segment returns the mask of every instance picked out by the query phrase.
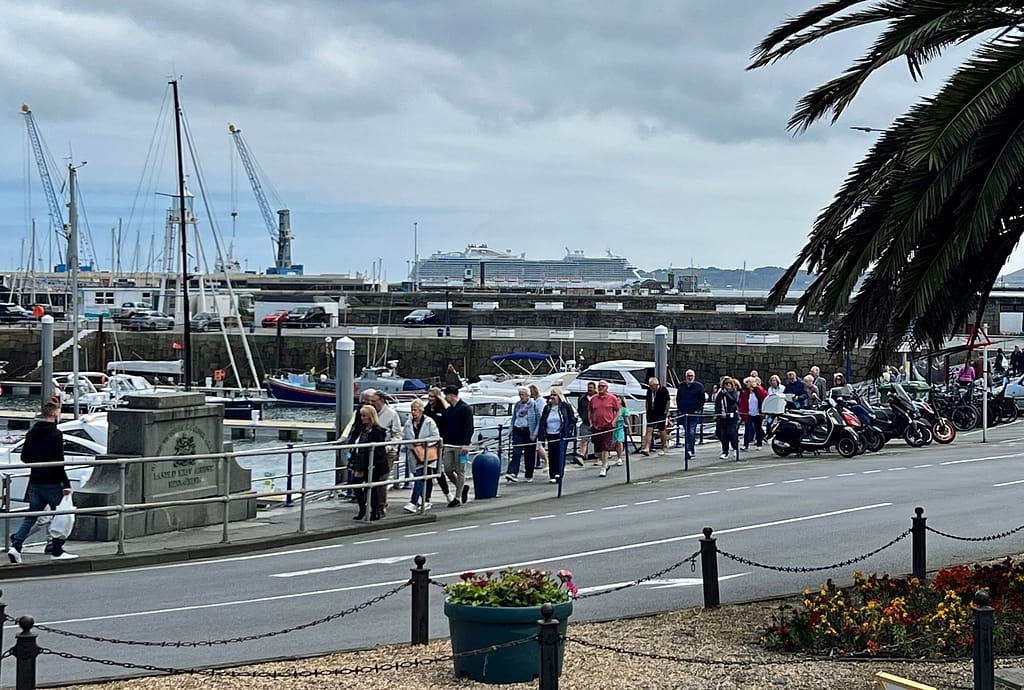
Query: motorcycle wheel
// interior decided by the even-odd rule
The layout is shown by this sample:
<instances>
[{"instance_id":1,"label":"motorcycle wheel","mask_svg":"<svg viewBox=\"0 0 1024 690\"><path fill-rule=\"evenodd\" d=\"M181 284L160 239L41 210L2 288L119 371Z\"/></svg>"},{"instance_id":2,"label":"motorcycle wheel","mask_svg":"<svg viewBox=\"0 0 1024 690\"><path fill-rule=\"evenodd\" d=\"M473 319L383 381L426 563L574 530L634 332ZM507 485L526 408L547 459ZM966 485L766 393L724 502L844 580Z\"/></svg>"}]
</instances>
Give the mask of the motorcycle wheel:
<instances>
[{"instance_id":1,"label":"motorcycle wheel","mask_svg":"<svg viewBox=\"0 0 1024 690\"><path fill-rule=\"evenodd\" d=\"M863 435L858 433L857 435L856 448L856 455L864 454L867 450L867 446L866 441Z\"/></svg>"},{"instance_id":2,"label":"motorcycle wheel","mask_svg":"<svg viewBox=\"0 0 1024 690\"><path fill-rule=\"evenodd\" d=\"M931 438L931 431L923 422L915 421L907 426L903 435L904 441L911 447L918 448L926 444Z\"/></svg>"},{"instance_id":3,"label":"motorcycle wheel","mask_svg":"<svg viewBox=\"0 0 1024 690\"><path fill-rule=\"evenodd\" d=\"M771 448L774 453L780 457L786 457L793 451L789 448L781 445L778 439L773 439L771 443Z\"/></svg>"},{"instance_id":4,"label":"motorcycle wheel","mask_svg":"<svg viewBox=\"0 0 1024 690\"><path fill-rule=\"evenodd\" d=\"M857 454L857 449L858 445L856 440L847 435L845 435L840 438L836 444L837 451L843 458L850 458Z\"/></svg>"},{"instance_id":5,"label":"motorcycle wheel","mask_svg":"<svg viewBox=\"0 0 1024 690\"><path fill-rule=\"evenodd\" d=\"M953 424L949 420L944 417L939 417L932 425L931 430L935 441L940 444L947 444L951 442L955 439L957 430Z\"/></svg>"},{"instance_id":6,"label":"motorcycle wheel","mask_svg":"<svg viewBox=\"0 0 1024 690\"><path fill-rule=\"evenodd\" d=\"M884 447L886 440L883 434L873 429L867 429L865 432L865 440L868 452L877 452Z\"/></svg>"},{"instance_id":7,"label":"motorcycle wheel","mask_svg":"<svg viewBox=\"0 0 1024 690\"><path fill-rule=\"evenodd\" d=\"M956 430L962 432L968 431L976 427L979 422L979 416L977 410L972 406L961 405L955 408L950 417L950 421Z\"/></svg>"}]
</instances>

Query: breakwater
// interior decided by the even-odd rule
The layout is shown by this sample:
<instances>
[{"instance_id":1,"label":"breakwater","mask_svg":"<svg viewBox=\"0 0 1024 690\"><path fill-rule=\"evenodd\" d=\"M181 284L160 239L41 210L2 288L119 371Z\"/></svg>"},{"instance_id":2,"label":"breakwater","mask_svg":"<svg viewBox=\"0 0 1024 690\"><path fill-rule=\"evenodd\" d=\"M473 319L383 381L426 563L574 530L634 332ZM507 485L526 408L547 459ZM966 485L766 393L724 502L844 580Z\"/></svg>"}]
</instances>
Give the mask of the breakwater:
<instances>
[{"instance_id":1,"label":"breakwater","mask_svg":"<svg viewBox=\"0 0 1024 690\"><path fill-rule=\"evenodd\" d=\"M399 360L401 375L444 379L449 364L472 377L495 371L489 360L490 355L526 350L550 353L579 361L581 350L584 364L613 359L653 359L653 345L649 342L612 340L584 341L477 336L470 342L465 336L435 337L432 330L403 337L351 336L356 344L356 367ZM711 381L726 373L741 378L754 368L763 376L793 369L804 374L815 363L826 373L841 370L844 363L815 345L708 344L680 342L669 351L669 362L678 372L692 367L703 381ZM291 333L279 340L271 329L262 329L247 335L259 374L277 369L333 371L334 333L318 329ZM108 361L130 359L162 360L179 359L181 334L114 331L102 335L91 333L80 342L80 369L99 369ZM200 381L217 369L229 369L228 343L240 368L244 385L252 385L240 337L236 334L227 339L220 333L192 334L193 370ZM39 358L39 329L0 329L0 351L9 362L7 378L39 378L35 366ZM853 376L863 373L867 352L852 354ZM55 357L55 369L71 369L71 354L67 350ZM63 342L63 332L56 333L55 342ZM228 383L233 385L234 377L229 373Z\"/></svg>"}]
</instances>

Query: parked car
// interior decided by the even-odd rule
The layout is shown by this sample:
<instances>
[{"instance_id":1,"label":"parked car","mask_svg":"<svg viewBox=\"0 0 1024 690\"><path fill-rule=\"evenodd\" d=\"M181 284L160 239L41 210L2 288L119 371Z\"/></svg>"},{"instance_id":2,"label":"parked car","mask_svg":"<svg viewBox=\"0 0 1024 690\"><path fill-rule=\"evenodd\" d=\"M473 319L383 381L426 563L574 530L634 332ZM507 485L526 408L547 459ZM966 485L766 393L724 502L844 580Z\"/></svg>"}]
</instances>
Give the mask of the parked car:
<instances>
[{"instance_id":1,"label":"parked car","mask_svg":"<svg viewBox=\"0 0 1024 690\"><path fill-rule=\"evenodd\" d=\"M129 330L160 330L158 329L172 330L175 324L173 318L157 311L149 311L145 312L137 312L128 323Z\"/></svg>"},{"instance_id":2,"label":"parked car","mask_svg":"<svg viewBox=\"0 0 1024 690\"><path fill-rule=\"evenodd\" d=\"M285 327L292 328L321 327L325 327L329 325L330 318L323 307L319 306L300 306L289 311L283 324Z\"/></svg>"},{"instance_id":3,"label":"parked car","mask_svg":"<svg viewBox=\"0 0 1024 690\"><path fill-rule=\"evenodd\" d=\"M190 327L192 331L203 332L217 330L221 330L221 324L220 319L217 313L209 312L202 312L193 316L190 321Z\"/></svg>"},{"instance_id":4,"label":"parked car","mask_svg":"<svg viewBox=\"0 0 1024 690\"><path fill-rule=\"evenodd\" d=\"M440 317L434 311L427 309L417 309L405 316L403 319L403 325L415 325L436 324L440 323Z\"/></svg>"},{"instance_id":5,"label":"parked car","mask_svg":"<svg viewBox=\"0 0 1024 690\"><path fill-rule=\"evenodd\" d=\"M152 306L144 302L137 302L123 302L120 307L110 308L109 313L114 322L127 324L136 313L151 311Z\"/></svg>"},{"instance_id":6,"label":"parked car","mask_svg":"<svg viewBox=\"0 0 1024 690\"><path fill-rule=\"evenodd\" d=\"M283 326L286 321L289 313L289 309L276 309L273 313L263 317L261 324L264 327L272 328L276 327L279 321Z\"/></svg>"},{"instance_id":7,"label":"parked car","mask_svg":"<svg viewBox=\"0 0 1024 690\"><path fill-rule=\"evenodd\" d=\"M0 304L0 324L5 324L28 323L35 320L31 313L27 310L19 305L10 303Z\"/></svg>"}]
</instances>

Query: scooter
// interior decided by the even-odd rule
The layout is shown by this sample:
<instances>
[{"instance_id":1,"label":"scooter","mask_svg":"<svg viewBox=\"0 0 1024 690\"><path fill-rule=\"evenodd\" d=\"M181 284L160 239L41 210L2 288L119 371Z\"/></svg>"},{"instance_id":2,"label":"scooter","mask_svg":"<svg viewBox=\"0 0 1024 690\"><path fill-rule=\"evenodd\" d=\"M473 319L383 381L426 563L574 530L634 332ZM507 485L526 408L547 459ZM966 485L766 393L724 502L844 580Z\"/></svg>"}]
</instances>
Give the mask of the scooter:
<instances>
[{"instance_id":1,"label":"scooter","mask_svg":"<svg viewBox=\"0 0 1024 690\"><path fill-rule=\"evenodd\" d=\"M877 452L883 448L888 439L884 433L874 424L876 417L873 411L865 405L860 397L857 396L851 400L844 398L836 398L837 405L844 409L844 414L850 414L858 421L859 425L858 431L864 441L867 452Z\"/></svg>"},{"instance_id":2,"label":"scooter","mask_svg":"<svg viewBox=\"0 0 1024 690\"><path fill-rule=\"evenodd\" d=\"M841 413L835 407L831 406L823 410L792 411L777 415L769 431L771 438L771 447L776 456L785 457L792 453L815 452L826 450L834 447L843 458L850 458L857 454L860 443L857 433L847 425Z\"/></svg>"},{"instance_id":3,"label":"scooter","mask_svg":"<svg viewBox=\"0 0 1024 690\"><path fill-rule=\"evenodd\" d=\"M895 383L893 387L893 394L890 398L888 407L870 408L875 416L874 424L888 438L902 437L908 445L915 448L923 446L932 440L932 433L930 425L923 419L914 402L906 392L899 384Z\"/></svg>"}]
</instances>

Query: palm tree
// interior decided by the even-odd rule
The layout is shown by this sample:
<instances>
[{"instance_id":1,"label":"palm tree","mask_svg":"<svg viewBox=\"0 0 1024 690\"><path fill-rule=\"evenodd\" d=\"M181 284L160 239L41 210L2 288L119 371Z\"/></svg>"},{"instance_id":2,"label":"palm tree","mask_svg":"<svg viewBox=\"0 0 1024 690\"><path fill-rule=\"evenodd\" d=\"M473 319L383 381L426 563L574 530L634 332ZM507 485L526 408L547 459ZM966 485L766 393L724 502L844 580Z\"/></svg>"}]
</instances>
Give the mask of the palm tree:
<instances>
[{"instance_id":1,"label":"palm tree","mask_svg":"<svg viewBox=\"0 0 1024 690\"><path fill-rule=\"evenodd\" d=\"M816 310L827 320L835 320L837 345L846 350L873 342L869 366L877 371L904 340L939 349L947 336L981 320L982 309L1003 265L1024 231L1024 112L1024 0L831 0L783 23L756 47L748 70L768 65L819 39L849 29L880 24L880 33L866 53L837 77L807 93L797 105L788 127L798 133L826 116L835 124L870 75L895 59L905 58L912 78L920 78L923 65L952 47L975 39L975 51L951 74L937 93L916 103L885 130L863 159L852 169L831 203L818 215L804 247L769 295L771 304L781 302L802 265L816 277L799 301L798 311Z\"/></svg>"}]
</instances>

